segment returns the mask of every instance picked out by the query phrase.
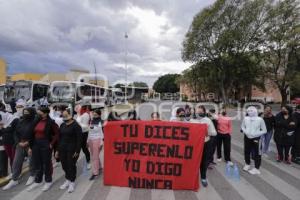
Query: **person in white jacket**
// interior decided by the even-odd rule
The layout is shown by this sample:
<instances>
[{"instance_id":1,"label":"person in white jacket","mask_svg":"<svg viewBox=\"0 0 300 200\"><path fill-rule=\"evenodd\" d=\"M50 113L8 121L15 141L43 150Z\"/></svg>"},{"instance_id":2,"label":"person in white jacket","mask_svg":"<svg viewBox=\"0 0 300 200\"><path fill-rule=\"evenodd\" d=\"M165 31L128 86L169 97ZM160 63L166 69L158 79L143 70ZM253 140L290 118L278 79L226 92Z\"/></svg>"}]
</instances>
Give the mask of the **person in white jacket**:
<instances>
[{"instance_id":1,"label":"person in white jacket","mask_svg":"<svg viewBox=\"0 0 300 200\"><path fill-rule=\"evenodd\" d=\"M267 133L267 131L265 123L263 119L264 118L259 117L257 109L253 106L250 106L247 110L247 114L249 115L245 117L242 123L241 128L243 133L245 134L244 139L244 149L245 163L246 163L243 169L244 171L248 171L250 174L255 175L259 175L260 173L259 169L261 165L261 136ZM254 168L250 170L251 159L250 158L251 153L255 154L254 155L255 166Z\"/></svg>"},{"instance_id":2,"label":"person in white jacket","mask_svg":"<svg viewBox=\"0 0 300 200\"><path fill-rule=\"evenodd\" d=\"M207 187L208 185L206 174L209 163L209 159L210 153L212 148L210 140L210 136L216 136L217 134L216 130L213 123L211 119L207 117L207 115L206 110L204 106L199 106L196 111L196 118L189 121L192 123L196 123L207 124L208 128L207 132L207 136L205 138L205 142L204 146L202 159L200 168L201 176L201 182L204 187Z\"/></svg>"}]
</instances>

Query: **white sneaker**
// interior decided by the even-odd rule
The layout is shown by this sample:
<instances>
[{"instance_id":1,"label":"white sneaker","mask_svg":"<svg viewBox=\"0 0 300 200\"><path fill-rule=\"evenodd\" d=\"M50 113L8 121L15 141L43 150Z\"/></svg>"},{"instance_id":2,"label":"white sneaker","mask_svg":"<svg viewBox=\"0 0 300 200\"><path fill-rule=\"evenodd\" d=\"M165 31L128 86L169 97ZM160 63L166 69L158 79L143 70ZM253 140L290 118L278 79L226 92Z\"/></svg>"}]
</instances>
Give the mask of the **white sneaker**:
<instances>
[{"instance_id":1,"label":"white sneaker","mask_svg":"<svg viewBox=\"0 0 300 200\"><path fill-rule=\"evenodd\" d=\"M69 185L68 189L68 193L72 193L75 189L75 183L74 182L70 182Z\"/></svg>"},{"instance_id":2,"label":"white sneaker","mask_svg":"<svg viewBox=\"0 0 300 200\"><path fill-rule=\"evenodd\" d=\"M25 185L28 186L32 184L34 182L35 178L34 176L30 176L27 181Z\"/></svg>"},{"instance_id":3,"label":"white sneaker","mask_svg":"<svg viewBox=\"0 0 300 200\"><path fill-rule=\"evenodd\" d=\"M255 168L254 168L248 172L253 175L257 175L261 174L259 170Z\"/></svg>"},{"instance_id":4,"label":"white sneaker","mask_svg":"<svg viewBox=\"0 0 300 200\"><path fill-rule=\"evenodd\" d=\"M245 165L243 168L244 171L249 171L251 167L250 165Z\"/></svg>"},{"instance_id":5,"label":"white sneaker","mask_svg":"<svg viewBox=\"0 0 300 200\"><path fill-rule=\"evenodd\" d=\"M8 180L12 179L12 174L10 174L4 179Z\"/></svg>"},{"instance_id":6,"label":"white sneaker","mask_svg":"<svg viewBox=\"0 0 300 200\"><path fill-rule=\"evenodd\" d=\"M53 183L51 182L46 182L43 187L42 190L43 192L44 190L44 192L49 190L51 187Z\"/></svg>"},{"instance_id":7,"label":"white sneaker","mask_svg":"<svg viewBox=\"0 0 300 200\"><path fill-rule=\"evenodd\" d=\"M229 166L234 166L234 164L230 161L227 162L227 164L231 165Z\"/></svg>"},{"instance_id":8,"label":"white sneaker","mask_svg":"<svg viewBox=\"0 0 300 200\"><path fill-rule=\"evenodd\" d=\"M19 184L19 182L18 181L10 180L10 181L7 185L2 188L2 190L8 190Z\"/></svg>"},{"instance_id":9,"label":"white sneaker","mask_svg":"<svg viewBox=\"0 0 300 200\"><path fill-rule=\"evenodd\" d=\"M87 169L90 170L91 168L91 164L89 163L87 163Z\"/></svg>"},{"instance_id":10,"label":"white sneaker","mask_svg":"<svg viewBox=\"0 0 300 200\"><path fill-rule=\"evenodd\" d=\"M34 182L34 183L30 185L27 189L27 191L31 191L38 187L42 185L42 183L38 183Z\"/></svg>"},{"instance_id":11,"label":"white sneaker","mask_svg":"<svg viewBox=\"0 0 300 200\"><path fill-rule=\"evenodd\" d=\"M222 158L218 158L217 161L218 162L222 162Z\"/></svg>"},{"instance_id":12,"label":"white sneaker","mask_svg":"<svg viewBox=\"0 0 300 200\"><path fill-rule=\"evenodd\" d=\"M66 180L63 185L60 186L60 189L63 190L64 190L69 186L70 182L69 180Z\"/></svg>"}]
</instances>

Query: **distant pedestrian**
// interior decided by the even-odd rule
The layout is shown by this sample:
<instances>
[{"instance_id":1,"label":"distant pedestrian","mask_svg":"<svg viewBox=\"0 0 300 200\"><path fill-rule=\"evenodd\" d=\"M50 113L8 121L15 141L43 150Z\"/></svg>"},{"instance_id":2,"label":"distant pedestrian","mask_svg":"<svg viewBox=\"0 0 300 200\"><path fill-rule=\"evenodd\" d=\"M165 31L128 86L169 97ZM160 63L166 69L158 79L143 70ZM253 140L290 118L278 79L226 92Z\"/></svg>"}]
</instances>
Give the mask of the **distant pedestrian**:
<instances>
[{"instance_id":1,"label":"distant pedestrian","mask_svg":"<svg viewBox=\"0 0 300 200\"><path fill-rule=\"evenodd\" d=\"M244 134L244 151L245 163L246 163L243 169L244 171L248 171L250 174L255 175L259 175L260 173L259 168L260 170L261 162L261 139L260 139L262 135L266 134L267 131L266 126L264 120L260 117L258 116L258 112L256 108L254 106L250 106L247 110L247 112L248 116L245 116L241 126L242 131ZM250 158L252 152L254 158L255 166L254 168L250 170L251 159Z\"/></svg>"},{"instance_id":2,"label":"distant pedestrian","mask_svg":"<svg viewBox=\"0 0 300 200\"><path fill-rule=\"evenodd\" d=\"M156 121L160 121L160 116L159 112L154 112L152 113L151 114L151 120Z\"/></svg>"}]
</instances>

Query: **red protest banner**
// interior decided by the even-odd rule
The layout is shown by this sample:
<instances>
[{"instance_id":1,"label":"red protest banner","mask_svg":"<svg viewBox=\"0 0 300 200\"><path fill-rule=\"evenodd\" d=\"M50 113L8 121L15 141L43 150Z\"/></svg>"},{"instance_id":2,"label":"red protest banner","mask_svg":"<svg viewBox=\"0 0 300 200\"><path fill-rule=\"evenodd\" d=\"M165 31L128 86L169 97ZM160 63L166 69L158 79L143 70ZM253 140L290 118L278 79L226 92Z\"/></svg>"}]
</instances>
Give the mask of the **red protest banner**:
<instances>
[{"instance_id":1,"label":"red protest banner","mask_svg":"<svg viewBox=\"0 0 300 200\"><path fill-rule=\"evenodd\" d=\"M204 124L185 123L177 122L155 121L118 121L116 122L108 122L104 129L105 138L104 143L104 185L110 185L137 188L160 189L189 190L193 190L197 191L199 188L199 169L201 162L204 140L208 127Z\"/></svg>"}]
</instances>

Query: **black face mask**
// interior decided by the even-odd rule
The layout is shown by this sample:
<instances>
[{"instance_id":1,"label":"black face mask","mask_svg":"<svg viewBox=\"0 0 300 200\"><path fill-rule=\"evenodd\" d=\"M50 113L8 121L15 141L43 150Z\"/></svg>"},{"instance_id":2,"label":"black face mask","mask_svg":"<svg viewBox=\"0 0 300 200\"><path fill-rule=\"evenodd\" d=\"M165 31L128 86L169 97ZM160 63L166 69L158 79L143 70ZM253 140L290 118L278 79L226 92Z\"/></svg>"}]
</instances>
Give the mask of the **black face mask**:
<instances>
[{"instance_id":1,"label":"black face mask","mask_svg":"<svg viewBox=\"0 0 300 200\"><path fill-rule=\"evenodd\" d=\"M63 118L63 122L67 123L68 122L72 120L72 119L67 118Z\"/></svg>"},{"instance_id":2,"label":"black face mask","mask_svg":"<svg viewBox=\"0 0 300 200\"><path fill-rule=\"evenodd\" d=\"M205 113L199 113L198 116L202 118L206 116Z\"/></svg>"},{"instance_id":3,"label":"black face mask","mask_svg":"<svg viewBox=\"0 0 300 200\"><path fill-rule=\"evenodd\" d=\"M185 118L185 116L186 115L183 114L179 115L179 118Z\"/></svg>"},{"instance_id":4,"label":"black face mask","mask_svg":"<svg viewBox=\"0 0 300 200\"><path fill-rule=\"evenodd\" d=\"M22 117L27 120L30 119L31 119L32 115L31 117L31 114L23 114L23 116Z\"/></svg>"}]
</instances>

